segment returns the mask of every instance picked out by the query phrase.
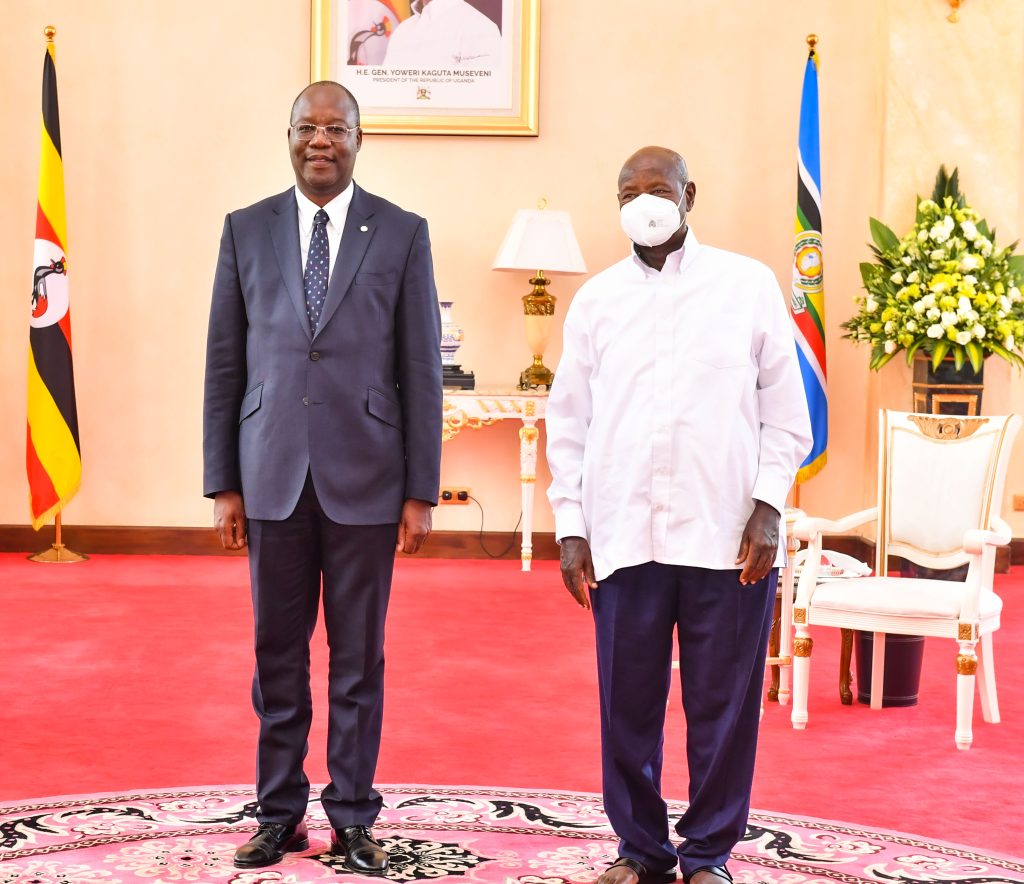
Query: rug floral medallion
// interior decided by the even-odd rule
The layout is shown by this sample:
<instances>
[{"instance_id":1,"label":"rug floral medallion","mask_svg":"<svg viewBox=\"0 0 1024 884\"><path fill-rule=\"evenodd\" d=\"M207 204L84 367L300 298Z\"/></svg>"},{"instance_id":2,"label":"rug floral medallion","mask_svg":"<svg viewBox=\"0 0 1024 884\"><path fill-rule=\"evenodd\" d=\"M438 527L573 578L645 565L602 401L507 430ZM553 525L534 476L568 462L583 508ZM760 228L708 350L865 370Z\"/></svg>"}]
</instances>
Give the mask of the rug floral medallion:
<instances>
[{"instance_id":1,"label":"rug floral medallion","mask_svg":"<svg viewBox=\"0 0 1024 884\"><path fill-rule=\"evenodd\" d=\"M311 802L307 816L311 839L308 851L287 855L279 864L259 870L238 870L232 864L233 853L254 831L256 806L252 787L219 787L145 793L107 794L0 804L0 884L110 884L184 882L227 884L300 884L317 881L368 881L346 870L341 860L330 853L330 826L318 802ZM385 804L373 830L392 858L388 879L398 882L442 879L503 884L590 884L615 857L617 841L607 822L599 796L580 793L449 787L381 786ZM1024 861L896 833L824 821L755 811L729 865L737 884L813 884L876 882L880 884L1024 884ZM669 802L673 822L686 809L683 802Z\"/></svg>"}]
</instances>

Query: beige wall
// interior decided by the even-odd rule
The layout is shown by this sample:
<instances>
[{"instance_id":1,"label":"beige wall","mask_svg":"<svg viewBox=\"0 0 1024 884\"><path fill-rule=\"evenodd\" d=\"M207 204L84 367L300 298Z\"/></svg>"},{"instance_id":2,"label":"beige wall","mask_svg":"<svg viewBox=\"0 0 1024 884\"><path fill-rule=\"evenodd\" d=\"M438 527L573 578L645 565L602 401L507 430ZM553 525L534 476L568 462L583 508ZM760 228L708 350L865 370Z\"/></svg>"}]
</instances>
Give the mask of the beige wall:
<instances>
[{"instance_id":1,"label":"beige wall","mask_svg":"<svg viewBox=\"0 0 1024 884\"><path fill-rule=\"evenodd\" d=\"M819 34L832 437L829 468L801 491L804 508L832 516L858 509L872 497L875 408L910 406L909 373L897 364L869 377L866 353L839 339L838 323L850 315L871 214L900 229L912 220L913 194L928 191L937 163L959 164L966 192L1007 238L1024 234L1022 111L1024 104L1024 5L1015 0L965 6L959 26L948 25L940 0L874 0L850 3L689 0L639 12L633 3L543 0L540 138L367 136L357 169L359 183L429 217L439 286L467 335L460 358L484 386L509 385L528 361L518 305L526 280L487 269L513 212L541 197L572 214L588 266L596 271L625 252L614 203L614 180L624 156L643 143L663 143L684 151L699 189L692 225L704 241L754 255L788 279L794 205L796 123L807 32ZM285 140L288 106L309 75L307 0L181 0L173 4L24 0L5 9L0 51L4 131L0 162L0 523L24 523L27 515L23 461L26 321L36 182L42 27L56 24L69 225L75 361L85 469L82 491L65 514L69 524L208 525L211 505L200 497L201 391L206 312L223 213L283 189L292 181ZM513 426L466 432L444 447L443 482L470 486L486 508L488 530L510 529L518 516L517 453ZM1021 380L990 361L986 411L1023 408ZM479 512L460 507L438 510L436 528L475 529ZM558 278L559 322L580 279ZM1024 492L1024 444L1015 459L1008 491ZM535 528L551 530L550 512L539 494ZM541 463L538 491L546 487L547 468ZM546 362L558 363L557 340Z\"/></svg>"}]
</instances>

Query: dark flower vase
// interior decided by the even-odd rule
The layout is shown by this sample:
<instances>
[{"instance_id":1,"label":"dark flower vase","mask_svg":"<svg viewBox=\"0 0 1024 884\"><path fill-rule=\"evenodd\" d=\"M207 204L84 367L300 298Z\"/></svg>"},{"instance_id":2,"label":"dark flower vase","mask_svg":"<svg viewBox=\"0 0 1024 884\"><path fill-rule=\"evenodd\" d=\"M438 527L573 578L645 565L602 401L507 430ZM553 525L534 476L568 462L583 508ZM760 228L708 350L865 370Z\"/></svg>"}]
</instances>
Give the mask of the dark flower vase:
<instances>
[{"instance_id":1,"label":"dark flower vase","mask_svg":"<svg viewBox=\"0 0 1024 884\"><path fill-rule=\"evenodd\" d=\"M979 372L975 373L969 362L965 362L961 369L957 370L953 359L949 356L940 363L938 370L933 371L929 357L920 353L914 356L913 371L913 412L918 413L965 416L980 415L983 387L984 364Z\"/></svg>"}]
</instances>

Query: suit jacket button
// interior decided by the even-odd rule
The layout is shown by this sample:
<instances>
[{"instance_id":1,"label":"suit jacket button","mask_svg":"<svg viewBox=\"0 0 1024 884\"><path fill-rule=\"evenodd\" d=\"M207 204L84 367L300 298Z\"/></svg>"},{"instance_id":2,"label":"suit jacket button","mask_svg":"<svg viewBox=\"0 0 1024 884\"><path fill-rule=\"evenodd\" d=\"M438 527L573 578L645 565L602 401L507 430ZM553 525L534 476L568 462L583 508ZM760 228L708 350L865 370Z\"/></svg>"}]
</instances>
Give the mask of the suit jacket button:
<instances>
[{"instance_id":1,"label":"suit jacket button","mask_svg":"<svg viewBox=\"0 0 1024 884\"><path fill-rule=\"evenodd\" d=\"M310 404L310 400L309 397L303 397L302 402L304 406L308 406Z\"/></svg>"},{"instance_id":2,"label":"suit jacket button","mask_svg":"<svg viewBox=\"0 0 1024 884\"><path fill-rule=\"evenodd\" d=\"M320 353L317 351L312 351L309 355L310 361L318 361L320 358Z\"/></svg>"}]
</instances>

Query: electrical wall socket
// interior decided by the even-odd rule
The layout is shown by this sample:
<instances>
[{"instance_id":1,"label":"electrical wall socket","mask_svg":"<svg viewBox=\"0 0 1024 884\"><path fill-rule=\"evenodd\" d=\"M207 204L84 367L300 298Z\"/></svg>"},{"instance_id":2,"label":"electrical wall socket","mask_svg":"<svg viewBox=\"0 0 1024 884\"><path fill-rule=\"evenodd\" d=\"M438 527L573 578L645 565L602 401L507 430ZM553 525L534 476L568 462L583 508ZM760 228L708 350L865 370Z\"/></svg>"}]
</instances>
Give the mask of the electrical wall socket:
<instances>
[{"instance_id":1,"label":"electrical wall socket","mask_svg":"<svg viewBox=\"0 0 1024 884\"><path fill-rule=\"evenodd\" d=\"M1024 511L1024 494L1014 494L1013 497L1013 511Z\"/></svg>"},{"instance_id":2,"label":"electrical wall socket","mask_svg":"<svg viewBox=\"0 0 1024 884\"><path fill-rule=\"evenodd\" d=\"M441 487L439 497L439 504L443 505L454 504L464 505L469 503L470 489L466 487Z\"/></svg>"}]
</instances>

